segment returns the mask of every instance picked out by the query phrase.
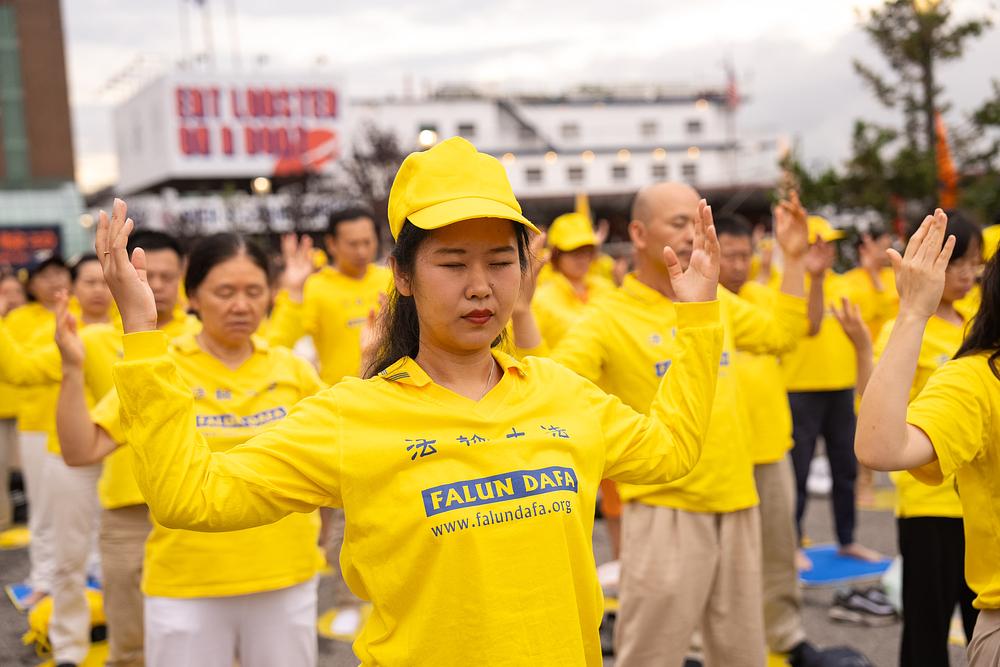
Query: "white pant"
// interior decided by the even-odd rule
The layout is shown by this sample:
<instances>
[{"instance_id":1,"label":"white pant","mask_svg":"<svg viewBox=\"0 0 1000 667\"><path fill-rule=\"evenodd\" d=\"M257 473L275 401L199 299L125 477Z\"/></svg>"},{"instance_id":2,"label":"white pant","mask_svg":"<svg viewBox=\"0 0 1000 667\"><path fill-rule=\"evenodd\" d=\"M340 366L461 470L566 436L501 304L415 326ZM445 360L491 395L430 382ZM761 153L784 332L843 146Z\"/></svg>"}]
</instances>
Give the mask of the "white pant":
<instances>
[{"instance_id":1,"label":"white pant","mask_svg":"<svg viewBox=\"0 0 1000 667\"><path fill-rule=\"evenodd\" d=\"M44 473L44 464L47 453L46 447L48 438L47 433L23 431L19 433L19 448L24 486L28 502L29 520L28 525L31 536L29 551L30 570L28 582L34 590L49 591L54 570L54 540L50 499L45 492Z\"/></svg>"},{"instance_id":2,"label":"white pant","mask_svg":"<svg viewBox=\"0 0 1000 667\"><path fill-rule=\"evenodd\" d=\"M47 453L43 475L45 492L52 500L51 512L55 537L54 554L55 567L50 590L53 601L53 609L49 627L49 634L55 663L82 663L90 647L90 612L85 593L88 570L88 560L95 561L100 507L97 494L97 485L102 469L100 464L75 468L67 466L61 457Z\"/></svg>"},{"instance_id":3,"label":"white pant","mask_svg":"<svg viewBox=\"0 0 1000 667\"><path fill-rule=\"evenodd\" d=\"M244 595L212 598L182 598L146 597L144 606L145 628L145 667L230 667L237 658L241 667L309 667L317 664L317 578L286 589Z\"/></svg>"}]
</instances>

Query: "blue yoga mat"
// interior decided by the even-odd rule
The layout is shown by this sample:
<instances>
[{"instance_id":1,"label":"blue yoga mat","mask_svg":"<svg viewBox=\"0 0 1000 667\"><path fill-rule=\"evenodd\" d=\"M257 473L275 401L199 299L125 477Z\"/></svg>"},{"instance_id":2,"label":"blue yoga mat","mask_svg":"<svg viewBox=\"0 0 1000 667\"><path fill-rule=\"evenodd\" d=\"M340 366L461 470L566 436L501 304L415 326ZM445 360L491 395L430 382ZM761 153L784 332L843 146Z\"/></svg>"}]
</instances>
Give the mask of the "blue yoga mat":
<instances>
[{"instance_id":1,"label":"blue yoga mat","mask_svg":"<svg viewBox=\"0 0 1000 667\"><path fill-rule=\"evenodd\" d=\"M846 585L879 579L891 565L891 559L872 562L839 555L837 545L817 545L804 549L805 553L812 562L812 570L800 572L800 581L807 586L829 586Z\"/></svg>"},{"instance_id":2,"label":"blue yoga mat","mask_svg":"<svg viewBox=\"0 0 1000 667\"><path fill-rule=\"evenodd\" d=\"M19 584L12 584L5 587L5 591L12 603L18 611L26 611L26 607L24 601L31 596L33 590L30 585L24 583ZM89 576L87 582L87 587L94 590L101 590L100 582Z\"/></svg>"}]
</instances>

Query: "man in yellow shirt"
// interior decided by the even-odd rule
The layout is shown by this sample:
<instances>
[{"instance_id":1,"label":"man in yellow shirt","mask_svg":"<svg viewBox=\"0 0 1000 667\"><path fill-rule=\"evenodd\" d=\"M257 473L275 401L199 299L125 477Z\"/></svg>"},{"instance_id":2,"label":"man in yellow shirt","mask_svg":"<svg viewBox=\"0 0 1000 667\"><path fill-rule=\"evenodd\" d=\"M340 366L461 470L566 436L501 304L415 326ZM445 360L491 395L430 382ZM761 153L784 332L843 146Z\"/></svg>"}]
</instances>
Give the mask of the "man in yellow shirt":
<instances>
[{"instance_id":1,"label":"man in yellow shirt","mask_svg":"<svg viewBox=\"0 0 1000 667\"><path fill-rule=\"evenodd\" d=\"M712 418L700 461L689 475L669 485L619 485L623 502L621 604L615 639L618 665L681 665L697 628L702 629L706 661L710 664L759 667L764 664L766 651L761 611L760 527L750 448L749 423L733 369L736 349L778 353L790 349L807 330L803 282L803 256L806 248L805 213L786 201L779 210L779 238L788 261L775 311L761 309L724 292L719 293L724 334L723 351ZM677 360L674 339L677 315L662 253L667 246L685 266L690 256L693 224L698 214L699 194L690 186L678 183L660 183L641 190L634 201L629 229L635 251L636 269L611 296L592 305L551 354L553 359L591 380L637 410L647 411L659 380ZM532 326L523 326L523 311L515 314L515 333L519 348L533 349Z\"/></svg>"},{"instance_id":2,"label":"man in yellow shirt","mask_svg":"<svg viewBox=\"0 0 1000 667\"><path fill-rule=\"evenodd\" d=\"M795 559L797 543L794 519L794 478L788 453L792 446L792 418L778 358L774 355L736 350L736 372L742 399L746 402L751 428L750 437L756 487L760 500L764 626L768 647L774 654L787 654L790 664L800 667L818 663L821 654L807 641L801 613L801 593ZM734 216L723 216L715 220L720 243L720 285L745 300L766 309L774 308L777 291L749 278L754 252L751 226L745 219ZM813 307L809 309L811 319L818 308ZM822 295L810 294L814 300Z\"/></svg>"},{"instance_id":3,"label":"man in yellow shirt","mask_svg":"<svg viewBox=\"0 0 1000 667\"><path fill-rule=\"evenodd\" d=\"M361 334L370 312L378 310L380 297L389 291L390 271L373 263L377 256L378 242L373 214L363 209L352 208L336 212L331 215L325 243L335 263L306 278L303 285L288 285L288 290L277 297L268 336L269 342L291 347L304 335L311 335L318 354L320 376L327 385L335 384L345 377L356 377L362 375Z\"/></svg>"},{"instance_id":4,"label":"man in yellow shirt","mask_svg":"<svg viewBox=\"0 0 1000 667\"><path fill-rule=\"evenodd\" d=\"M855 409L856 357L853 345L829 309L841 306L844 298L853 303L859 300L850 280L832 271L835 255L835 243L845 235L820 216L809 216L810 245L819 247L823 260L810 266L807 282L809 291L821 293L826 309L817 333L802 340L796 349L781 359L792 411L794 444L792 454L796 480L796 520L799 536L808 498L806 485L819 436L823 436L833 481L833 508L836 532L841 554L868 560L879 559L879 554L855 542L857 461L852 446L855 428ZM810 567L804 556L799 567Z\"/></svg>"}]
</instances>

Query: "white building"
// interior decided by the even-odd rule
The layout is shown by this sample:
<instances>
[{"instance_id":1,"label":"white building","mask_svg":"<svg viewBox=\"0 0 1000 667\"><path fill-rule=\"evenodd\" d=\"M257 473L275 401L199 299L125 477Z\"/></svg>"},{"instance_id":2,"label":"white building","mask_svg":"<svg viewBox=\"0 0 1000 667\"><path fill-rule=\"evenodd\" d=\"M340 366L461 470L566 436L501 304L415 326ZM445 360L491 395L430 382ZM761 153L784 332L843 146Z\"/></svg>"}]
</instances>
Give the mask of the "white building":
<instances>
[{"instance_id":1,"label":"white building","mask_svg":"<svg viewBox=\"0 0 1000 667\"><path fill-rule=\"evenodd\" d=\"M738 107L728 105L724 91L633 89L597 89L559 96L489 96L469 89L444 90L426 99L384 99L352 102L352 137L357 135L362 124L369 123L394 132L405 150L418 150L450 136L463 136L504 162L517 196L530 199L569 196L581 190L597 196L630 192L647 183L660 180L684 180L707 190L770 186L778 179L780 154L786 142L782 138L748 136L747 132L738 132Z\"/></svg>"}]
</instances>

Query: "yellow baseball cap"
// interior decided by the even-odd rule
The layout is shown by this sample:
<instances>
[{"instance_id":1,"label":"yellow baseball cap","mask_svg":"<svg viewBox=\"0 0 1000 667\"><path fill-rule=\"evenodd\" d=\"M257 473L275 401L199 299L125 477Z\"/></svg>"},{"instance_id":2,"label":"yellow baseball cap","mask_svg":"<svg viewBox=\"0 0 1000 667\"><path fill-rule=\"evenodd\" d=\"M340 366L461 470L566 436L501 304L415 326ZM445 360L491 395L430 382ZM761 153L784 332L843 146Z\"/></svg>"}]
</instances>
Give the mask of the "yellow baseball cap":
<instances>
[{"instance_id":1,"label":"yellow baseball cap","mask_svg":"<svg viewBox=\"0 0 1000 667\"><path fill-rule=\"evenodd\" d=\"M814 243L819 239L829 242L843 239L846 235L844 231L834 228L829 221L820 216L813 215L808 217L807 223L808 227L809 243Z\"/></svg>"},{"instance_id":2,"label":"yellow baseball cap","mask_svg":"<svg viewBox=\"0 0 1000 667\"><path fill-rule=\"evenodd\" d=\"M594 232L589 218L582 213L572 212L557 217L549 227L547 238L550 246L564 252L571 251L586 246L597 245L598 240Z\"/></svg>"},{"instance_id":3,"label":"yellow baseball cap","mask_svg":"<svg viewBox=\"0 0 1000 667\"><path fill-rule=\"evenodd\" d=\"M391 233L396 239L407 220L417 227L427 230L437 229L454 223L477 218L498 218L519 222L538 234L538 229L523 216L502 164L494 157L477 151L471 143L459 137L452 137L425 151L411 153L403 162L394 180L389 194L388 215Z\"/></svg>"}]
</instances>

